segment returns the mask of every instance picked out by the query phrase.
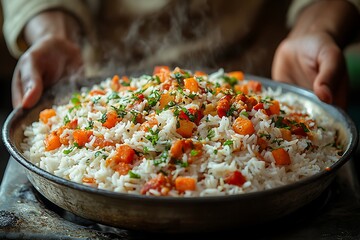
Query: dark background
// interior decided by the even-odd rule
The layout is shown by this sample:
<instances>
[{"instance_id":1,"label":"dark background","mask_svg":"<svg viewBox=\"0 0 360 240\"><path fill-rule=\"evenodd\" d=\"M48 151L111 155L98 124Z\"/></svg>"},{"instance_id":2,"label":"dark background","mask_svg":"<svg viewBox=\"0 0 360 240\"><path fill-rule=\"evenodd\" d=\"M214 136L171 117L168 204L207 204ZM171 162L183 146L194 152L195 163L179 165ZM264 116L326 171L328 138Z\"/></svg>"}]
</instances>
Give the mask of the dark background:
<instances>
[{"instance_id":1,"label":"dark background","mask_svg":"<svg viewBox=\"0 0 360 240\"><path fill-rule=\"evenodd\" d=\"M11 111L12 107L11 106L11 81L12 73L14 69L16 63L15 59L11 57L7 49L2 33L2 26L3 22L1 4L0 5L0 28L1 32L0 37L0 124L1 130L5 120L7 116ZM9 154L4 146L1 138L0 149L0 184L3 174L3 172L6 166L9 156Z\"/></svg>"}]
</instances>

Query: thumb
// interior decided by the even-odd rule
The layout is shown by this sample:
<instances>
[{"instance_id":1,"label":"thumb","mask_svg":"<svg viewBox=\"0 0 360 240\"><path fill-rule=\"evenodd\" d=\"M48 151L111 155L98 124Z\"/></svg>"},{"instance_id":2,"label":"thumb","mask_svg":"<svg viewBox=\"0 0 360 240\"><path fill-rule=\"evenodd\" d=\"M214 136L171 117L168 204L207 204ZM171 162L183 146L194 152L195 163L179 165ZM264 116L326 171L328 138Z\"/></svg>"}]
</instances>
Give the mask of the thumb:
<instances>
[{"instance_id":1,"label":"thumb","mask_svg":"<svg viewBox=\"0 0 360 240\"><path fill-rule=\"evenodd\" d=\"M14 76L12 88L13 96L13 103L14 107L18 107L29 108L33 107L39 100L41 97L43 89L43 85L42 78L40 74L32 64L28 62L26 62L19 68Z\"/></svg>"},{"instance_id":2,"label":"thumb","mask_svg":"<svg viewBox=\"0 0 360 240\"><path fill-rule=\"evenodd\" d=\"M32 78L28 81L24 87L24 96L22 100L22 107L25 108L30 108L34 106L40 99L42 95L43 89L43 85L41 79L40 79L36 77L34 78Z\"/></svg>"},{"instance_id":3,"label":"thumb","mask_svg":"<svg viewBox=\"0 0 360 240\"><path fill-rule=\"evenodd\" d=\"M336 47L331 47L333 48L328 48L324 51L320 52L317 59L318 65L318 74L314 81L313 88L314 92L319 98L321 100L329 104L334 104L335 94L338 86L341 85L341 82L346 74L345 62L344 58L340 49Z\"/></svg>"}]
</instances>

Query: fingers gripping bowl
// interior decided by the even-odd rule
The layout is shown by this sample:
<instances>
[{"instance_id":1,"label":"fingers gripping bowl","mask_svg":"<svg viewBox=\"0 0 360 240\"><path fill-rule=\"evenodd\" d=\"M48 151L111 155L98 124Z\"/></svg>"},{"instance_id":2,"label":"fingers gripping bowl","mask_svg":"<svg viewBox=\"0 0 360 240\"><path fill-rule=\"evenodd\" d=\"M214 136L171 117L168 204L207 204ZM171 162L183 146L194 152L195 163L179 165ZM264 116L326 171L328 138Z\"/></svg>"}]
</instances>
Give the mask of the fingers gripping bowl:
<instances>
[{"instance_id":1,"label":"fingers gripping bowl","mask_svg":"<svg viewBox=\"0 0 360 240\"><path fill-rule=\"evenodd\" d=\"M114 76L73 95L68 104L54 106L52 101L44 101L36 108L29 111L15 110L9 117L4 128L4 140L13 156L28 169L29 179L40 192L56 204L81 216L115 226L145 230L190 231L216 229L253 224L278 218L292 212L317 197L329 184L338 168L348 160L357 143L357 131L352 121L342 111L318 101L314 95L303 89L251 76L245 76L240 72L225 73L221 70L210 74L198 71L192 72L177 68L171 70L165 67L155 69L154 75L143 75L131 78ZM243 217L234 219L234 214ZM13 128L20 125L27 128Z\"/></svg>"}]
</instances>

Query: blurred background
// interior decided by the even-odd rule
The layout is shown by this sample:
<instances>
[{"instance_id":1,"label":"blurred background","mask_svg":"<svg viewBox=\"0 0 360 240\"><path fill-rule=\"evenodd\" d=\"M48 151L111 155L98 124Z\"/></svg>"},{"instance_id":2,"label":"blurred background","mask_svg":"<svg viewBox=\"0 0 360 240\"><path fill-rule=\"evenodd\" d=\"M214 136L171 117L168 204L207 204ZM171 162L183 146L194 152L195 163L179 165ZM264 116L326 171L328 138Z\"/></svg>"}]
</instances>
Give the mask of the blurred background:
<instances>
[{"instance_id":1,"label":"blurred background","mask_svg":"<svg viewBox=\"0 0 360 240\"><path fill-rule=\"evenodd\" d=\"M2 29L3 21L1 5L0 3L0 32L1 30L0 39L0 100L1 98L0 105L0 124L1 130L5 120L7 116L11 111L12 107L11 106L11 92L10 94L11 86L11 81L12 73L16 64L16 60L10 55L8 51L2 34ZM3 172L6 166L9 156L8 152L4 146L2 139L1 138L0 151L0 183L1 183Z\"/></svg>"},{"instance_id":2,"label":"blurred background","mask_svg":"<svg viewBox=\"0 0 360 240\"><path fill-rule=\"evenodd\" d=\"M0 85L1 83L0 92L0 125L1 129L6 118L12 109L11 104L11 80L13 71L15 67L16 61L9 53L6 46L2 33L3 18L2 15L1 2L0 4L0 73ZM349 114L353 119L360 129L360 97L358 96L360 93L360 40L358 39L356 44L354 44L347 48L345 52L350 75L351 85L350 105L348 111ZM2 139L0 145L0 185L7 162L9 158L9 154L4 146Z\"/></svg>"}]
</instances>

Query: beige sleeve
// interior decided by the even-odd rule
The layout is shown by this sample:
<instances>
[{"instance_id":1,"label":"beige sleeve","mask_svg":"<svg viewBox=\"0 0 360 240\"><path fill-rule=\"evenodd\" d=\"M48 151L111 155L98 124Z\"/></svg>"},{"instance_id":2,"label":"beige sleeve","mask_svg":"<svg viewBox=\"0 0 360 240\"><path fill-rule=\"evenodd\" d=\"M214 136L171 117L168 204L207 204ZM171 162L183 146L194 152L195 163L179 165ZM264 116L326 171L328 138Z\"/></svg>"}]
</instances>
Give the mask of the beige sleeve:
<instances>
[{"instance_id":1,"label":"beige sleeve","mask_svg":"<svg viewBox=\"0 0 360 240\"><path fill-rule=\"evenodd\" d=\"M297 16L304 7L313 2L318 1L316 0L293 0L290 6L287 17L287 25L288 27L292 27L294 24L296 20ZM360 11L360 0L346 0L350 2Z\"/></svg>"},{"instance_id":2,"label":"beige sleeve","mask_svg":"<svg viewBox=\"0 0 360 240\"><path fill-rule=\"evenodd\" d=\"M82 27L87 31L91 29L91 21L90 14L86 5L82 0L50 0L52 1L44 0L2 0L2 4L4 15L3 33L9 50L12 55L17 58L21 56L21 55L28 47L24 39L22 34L24 27L29 20L37 14L43 11L51 9L63 9L76 17L83 26Z\"/></svg>"}]
</instances>

